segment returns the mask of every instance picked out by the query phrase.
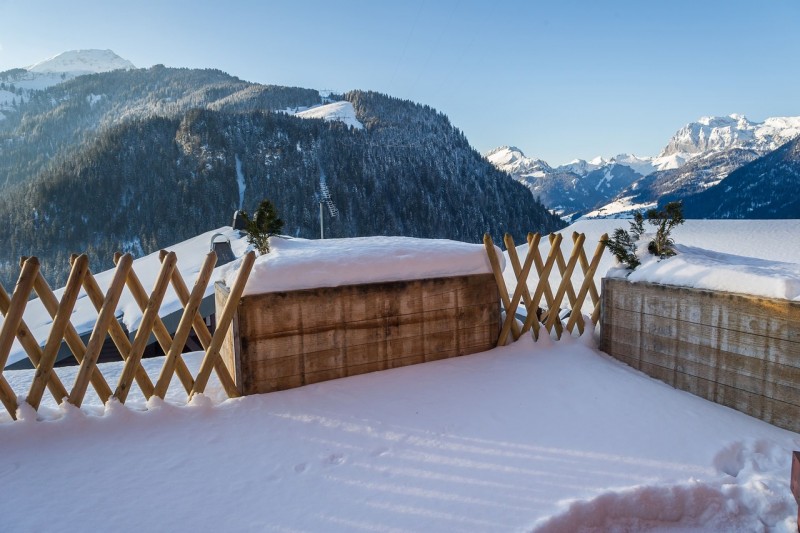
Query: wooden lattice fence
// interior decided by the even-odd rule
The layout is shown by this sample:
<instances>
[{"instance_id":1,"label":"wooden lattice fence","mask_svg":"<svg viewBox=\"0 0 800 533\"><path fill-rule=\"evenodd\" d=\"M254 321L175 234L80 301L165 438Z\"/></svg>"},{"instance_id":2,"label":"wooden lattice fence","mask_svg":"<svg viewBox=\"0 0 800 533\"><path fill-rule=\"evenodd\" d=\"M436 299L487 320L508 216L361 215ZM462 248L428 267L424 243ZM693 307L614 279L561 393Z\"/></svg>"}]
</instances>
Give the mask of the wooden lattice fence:
<instances>
[{"instance_id":1,"label":"wooden lattice fence","mask_svg":"<svg viewBox=\"0 0 800 533\"><path fill-rule=\"evenodd\" d=\"M512 237L507 233L503 239L517 284L512 297L509 294L494 244L490 236L485 233L484 242L506 314L498 341L499 346L506 344L510 333L515 340L532 329L535 340L539 338L541 327L549 334L554 331L559 340L565 330L573 334L576 328L582 334L585 327L582 309L588 294L592 303L591 322L596 325L600 314L600 298L594 277L605 249L606 233L600 239L589 262L584 248L585 234L572 233L573 248L569 258L565 261L561 248L563 236L557 233L548 235L550 250L543 261L539 248L542 237L539 233L529 233L527 237L528 248L525 260L521 263ZM517 323L516 312L522 302L527 314L522 327ZM564 299L566 295L569 313L566 322L562 322ZM553 286L551 278L554 273L554 267L558 269L559 282ZM582 273L582 277L576 293L573 277ZM529 285L533 276L536 280L535 289L531 295ZM580 273L575 269L580 265Z\"/></svg>"},{"instance_id":2,"label":"wooden lattice fence","mask_svg":"<svg viewBox=\"0 0 800 533\"><path fill-rule=\"evenodd\" d=\"M177 258L174 252L161 251L161 266L153 288L148 294L133 269L133 256L116 254L114 276L105 295L89 268L87 255L72 256L70 274L60 301L41 274L39 260L34 257L22 259L20 275L11 297L0 285L0 311L5 316L0 333L0 369L5 368L15 337L36 369L25 400L36 411L39 407L46 388L59 404L63 399L80 408L88 387L92 386L103 403L114 398L124 404L134 380L147 399L153 396L164 398L173 375L177 375L188 396L204 392L212 371L216 372L222 386L229 397L239 396L231 373L220 357L220 349L255 259L255 254L251 252L244 256L229 302L217 317L217 328L213 336L198 312L217 260L216 252L208 253L190 292L177 267ZM49 334L43 347L37 342L23 317L32 292L36 294L53 320ZM85 344L69 319L82 289L98 312L89 340ZM140 325L131 342L116 318L116 309L126 286L143 313ZM123 370L113 390L97 365L97 360L107 336L111 338L124 361ZM171 284L184 310L173 337L158 314L164 295ZM74 384L68 389L53 369L62 341L66 343L79 365ZM152 333L166 355L157 380L154 384L140 362ZM193 329L205 352L199 371L193 377L180 353ZM19 405L14 390L0 373L0 400L13 419Z\"/></svg>"}]
</instances>

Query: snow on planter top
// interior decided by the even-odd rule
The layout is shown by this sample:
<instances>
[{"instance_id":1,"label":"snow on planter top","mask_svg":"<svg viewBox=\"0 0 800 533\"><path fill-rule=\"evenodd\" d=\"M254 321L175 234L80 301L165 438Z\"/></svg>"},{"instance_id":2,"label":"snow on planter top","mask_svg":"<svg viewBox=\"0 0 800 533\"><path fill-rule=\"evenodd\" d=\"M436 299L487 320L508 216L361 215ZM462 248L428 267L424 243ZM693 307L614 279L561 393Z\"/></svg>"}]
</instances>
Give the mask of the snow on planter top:
<instances>
[{"instance_id":1,"label":"snow on planter top","mask_svg":"<svg viewBox=\"0 0 800 533\"><path fill-rule=\"evenodd\" d=\"M677 255L661 260L649 254L640 256L642 264L633 271L618 267L609 269L606 277L622 278L628 273L627 279L631 281L639 281L701 289L740 293L764 297L800 301L800 264L773 261L718 252L690 246L676 245Z\"/></svg>"},{"instance_id":2,"label":"snow on planter top","mask_svg":"<svg viewBox=\"0 0 800 533\"><path fill-rule=\"evenodd\" d=\"M483 245L440 239L377 236L370 237L316 240L277 238L270 238L271 252L259 257L256 261L245 288L244 295L359 284L491 273L491 267ZM231 286L238 271L232 270L226 278L226 283Z\"/></svg>"}]
</instances>

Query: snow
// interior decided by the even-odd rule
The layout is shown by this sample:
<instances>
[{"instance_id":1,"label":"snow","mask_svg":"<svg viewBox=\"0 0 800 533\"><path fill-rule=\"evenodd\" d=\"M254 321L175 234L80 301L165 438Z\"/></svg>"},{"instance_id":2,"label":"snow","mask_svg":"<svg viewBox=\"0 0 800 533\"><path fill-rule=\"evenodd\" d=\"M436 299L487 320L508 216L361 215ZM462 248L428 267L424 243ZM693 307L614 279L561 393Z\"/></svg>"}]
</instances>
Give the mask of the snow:
<instances>
[{"instance_id":1,"label":"snow","mask_svg":"<svg viewBox=\"0 0 800 533\"><path fill-rule=\"evenodd\" d=\"M746 147L765 153L773 150L800 135L800 117L771 117L762 122L750 121L744 115L732 114L725 117L702 117L697 121L686 125L674 134L660 156L679 154L683 157L691 158L736 147Z\"/></svg>"},{"instance_id":2,"label":"snow","mask_svg":"<svg viewBox=\"0 0 800 533\"><path fill-rule=\"evenodd\" d=\"M295 116L302 118L308 118L323 119L327 121L340 121L351 127L358 129L363 129L363 124L358 120L352 103L345 101L339 101L310 108L306 110L295 113Z\"/></svg>"},{"instance_id":3,"label":"snow","mask_svg":"<svg viewBox=\"0 0 800 533\"><path fill-rule=\"evenodd\" d=\"M657 206L656 202L641 203L637 203L633 201L634 196L626 196L617 199L595 210L589 212L583 215L582 219L613 218L630 218L635 211L646 211Z\"/></svg>"},{"instance_id":4,"label":"snow","mask_svg":"<svg viewBox=\"0 0 800 533\"><path fill-rule=\"evenodd\" d=\"M252 294L344 285L491 273L491 268L483 245L466 243L441 239L422 239L403 237L369 237L342 239L313 240L272 237L270 241L270 253L260 256L256 261L245 288L245 295ZM225 283L231 286L237 273L231 270Z\"/></svg>"},{"instance_id":5,"label":"snow","mask_svg":"<svg viewBox=\"0 0 800 533\"><path fill-rule=\"evenodd\" d=\"M237 257L243 255L247 247L247 241L229 227L223 227L200 235L165 249L175 252L178 260L177 267L189 287L193 285L204 260L210 249L211 237L219 232L231 240L232 250ZM28 302L23 318L37 340L43 344L47 338L52 323L52 319L38 298ZM97 317L97 312L85 292L81 291L70 320L79 334L90 332ZM147 291L151 289L157 277L161 265L157 252L134 260L133 269ZM142 318L142 312L129 291L124 289L117 308L117 314L130 332L135 332ZM165 296L159 313L162 317L182 309L180 302L171 286ZM216 267L205 296L212 294L214 281L222 279L228 271L238 266L238 262ZM114 269L94 274L103 292L107 290L113 278ZM19 342L15 340L7 364L10 365L27 357ZM54 291L59 300L63 289ZM0 325L4 321L0 316Z\"/></svg>"},{"instance_id":6,"label":"snow","mask_svg":"<svg viewBox=\"0 0 800 533\"><path fill-rule=\"evenodd\" d=\"M120 69L132 69L136 68L131 62L120 57L111 50L104 50L91 49L87 50L75 50L64 52L28 67L27 71L38 73L65 73L80 74L105 72Z\"/></svg>"},{"instance_id":7,"label":"snow","mask_svg":"<svg viewBox=\"0 0 800 533\"><path fill-rule=\"evenodd\" d=\"M679 248L694 254L683 258L691 262L691 270L682 271L676 261L674 269L669 262L683 259L677 258L648 267L661 269L659 276L664 276L666 271L671 273L673 282L701 288L728 290L734 285L736 292L783 298L795 291L795 277L800 266L800 247L785 245L795 241L800 233L800 220L688 220L673 230L673 237ZM563 230L562 253L567 259L572 251L572 232L586 234L584 248L590 257L604 232L611 235L616 228L629 229L629 220L601 219L581 219ZM597 271L600 278L610 271L612 276L618 276L616 260L607 250L601 258ZM504 278L511 295L517 284L511 265L507 260L504 272ZM550 251L549 241L543 238L539 248L543 260ZM527 244L517 243L517 252L522 263L527 255ZM561 281L558 271L555 267L549 281L556 286ZM572 278L574 286L580 286L583 278L579 268ZM588 297L582 309L584 314L591 314L593 307ZM534 290L538 281L535 276L530 276L529 287ZM709 271L703 275L700 269L703 264ZM697 278L694 285L689 285L691 278ZM646 223L645 228L653 228Z\"/></svg>"},{"instance_id":8,"label":"snow","mask_svg":"<svg viewBox=\"0 0 800 533\"><path fill-rule=\"evenodd\" d=\"M789 487L791 451L800 447L800 436L660 383L596 350L591 327L583 337L534 341L529 337L488 352L320 383L277 393L226 400L217 381L188 404L176 378L165 400L145 401L135 386L125 407L113 402L103 406L93 394L82 409L57 405L47 392L38 417L23 403L17 423L0 414L0 476L8 488L2 500L3 531L77 530L114 530L337 531L774 531L796 531L796 506ZM407 268L440 268L447 256L456 270L476 259L478 245L433 241L438 247L415 239L385 238L315 241L271 239L274 251L257 263L291 269L276 277L324 277L313 265L335 277L349 265L360 282L369 279L373 260L384 278L394 262L408 261ZM689 256L696 246L758 257L764 261L800 262L800 249L785 245L800 232L800 221L691 221L674 232L682 255ZM580 220L563 232L585 231L590 250L601 234L628 221ZM17 395L25 395L34 370L3 373ZM112 386L122 371L120 362L99 365ZM147 372L155 379L164 359L144 360ZM75 366L55 369L67 385L75 379ZM202 353L185 355L190 371L196 374ZM729 258L702 251L702 255L728 264ZM602 273L613 261L607 253L599 268ZM246 244L235 239L234 250L240 256Z\"/></svg>"},{"instance_id":9,"label":"snow","mask_svg":"<svg viewBox=\"0 0 800 533\"><path fill-rule=\"evenodd\" d=\"M111 523L117 531L165 530L288 531L626 531L644 528L725 531L793 531L796 508L789 490L790 451L800 445L800 436L659 383L591 348L589 339L536 343L529 338L490 352L321 383L287 391L223 401L201 396L184 406L157 400L125 407L115 403L82 411L67 406L44 411L46 420L37 422L26 410L20 422L0 424L3 459L0 468L7 490L3 498L3 529L8 532L46 530L56 524L63 531L106 529ZM31 378L33 371L11 372L14 384ZM111 375L120 364L106 364L102 373ZM188 362L194 372L199 360L194 354ZM56 371L67 381L71 367Z\"/></svg>"},{"instance_id":10,"label":"snow","mask_svg":"<svg viewBox=\"0 0 800 533\"><path fill-rule=\"evenodd\" d=\"M703 289L734 292L779 299L800 300L800 248L785 243L795 242L800 234L800 220L688 220L672 232L678 255L661 260L646 253L642 254L643 263L627 277L632 281L643 281ZM587 241L598 239L603 232L611 234L616 227L630 228L627 220L581 221L567 229L587 233ZM615 268L615 259L608 253L601 262L598 272L609 272L609 276L623 276L627 273ZM643 236L642 244L646 246L648 236ZM653 228L646 223L646 229Z\"/></svg>"},{"instance_id":11,"label":"snow","mask_svg":"<svg viewBox=\"0 0 800 533\"><path fill-rule=\"evenodd\" d=\"M644 234L640 242L643 249L640 255L642 264L632 271L621 268L612 268L608 275L614 277L626 277L631 281L638 281L718 291L734 292L770 298L793 300L800 301L800 264L767 260L717 252L691 246L675 245L677 255L663 259L647 254L646 247L652 235Z\"/></svg>"},{"instance_id":12,"label":"snow","mask_svg":"<svg viewBox=\"0 0 800 533\"><path fill-rule=\"evenodd\" d=\"M245 177L242 170L242 164L240 159L237 154L235 157L235 163L237 178L237 182L239 194L239 205L238 209L241 210L243 209L244 196L246 188Z\"/></svg>"}]
</instances>

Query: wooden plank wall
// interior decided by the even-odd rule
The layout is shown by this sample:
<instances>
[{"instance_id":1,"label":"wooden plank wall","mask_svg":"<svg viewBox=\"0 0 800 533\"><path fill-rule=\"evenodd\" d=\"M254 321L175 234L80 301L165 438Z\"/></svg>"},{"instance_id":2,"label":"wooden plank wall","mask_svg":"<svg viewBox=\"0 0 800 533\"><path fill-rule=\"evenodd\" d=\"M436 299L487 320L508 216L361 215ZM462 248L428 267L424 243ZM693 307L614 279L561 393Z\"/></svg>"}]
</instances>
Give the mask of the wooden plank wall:
<instances>
[{"instance_id":1,"label":"wooden plank wall","mask_svg":"<svg viewBox=\"0 0 800 533\"><path fill-rule=\"evenodd\" d=\"M236 319L239 328L231 328L222 349L222 356L229 368L235 368L237 386L242 394L269 392L359 374L485 351L494 347L498 339L500 312L498 290L492 274L369 284L262 294L242 297ZM225 286L217 285L217 304L223 306L227 299Z\"/></svg>"},{"instance_id":2,"label":"wooden plank wall","mask_svg":"<svg viewBox=\"0 0 800 533\"><path fill-rule=\"evenodd\" d=\"M626 281L621 279L602 279L601 349L619 360L673 386L787 429L800 432L800 302L762 298L745 295Z\"/></svg>"}]
</instances>

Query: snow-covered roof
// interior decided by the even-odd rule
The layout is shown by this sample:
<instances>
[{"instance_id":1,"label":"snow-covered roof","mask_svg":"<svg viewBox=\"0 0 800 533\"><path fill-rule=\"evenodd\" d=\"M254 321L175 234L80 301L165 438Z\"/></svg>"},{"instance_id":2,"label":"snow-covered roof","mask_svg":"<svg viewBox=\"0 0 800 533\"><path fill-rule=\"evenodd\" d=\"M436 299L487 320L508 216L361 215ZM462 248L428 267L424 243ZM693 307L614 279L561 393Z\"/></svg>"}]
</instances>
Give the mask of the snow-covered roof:
<instances>
[{"instance_id":1,"label":"snow-covered roof","mask_svg":"<svg viewBox=\"0 0 800 533\"><path fill-rule=\"evenodd\" d=\"M175 251L177 258L177 267L189 287L192 286L209 251L212 236L219 233L230 239L233 252L238 257L243 255L248 245L238 232L229 227L223 227L197 236L167 248L168 251ZM43 345L47 338L52 324L52 319L38 298L28 302L23 318L37 340ZM91 331L97 318L97 311L82 289L70 320L80 336ZM149 291L157 278L161 263L157 252L134 260L133 270L139 278L144 288ZM137 329L142 317L142 312L129 291L124 288L117 310L117 315L131 333ZM171 286L165 296L159 312L160 316L164 317L182 309L180 302ZM238 262L216 267L205 296L213 295L213 283L238 264ZM93 274L104 293L108 289L114 274L114 269ZM6 365L11 365L27 357L19 342L15 341ZM64 288L54 291L59 300ZM0 315L0 325L4 321Z\"/></svg>"}]
</instances>

